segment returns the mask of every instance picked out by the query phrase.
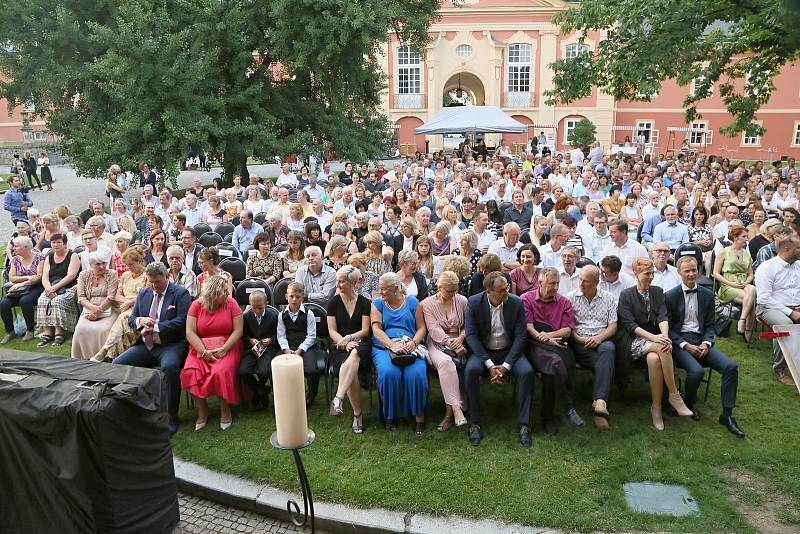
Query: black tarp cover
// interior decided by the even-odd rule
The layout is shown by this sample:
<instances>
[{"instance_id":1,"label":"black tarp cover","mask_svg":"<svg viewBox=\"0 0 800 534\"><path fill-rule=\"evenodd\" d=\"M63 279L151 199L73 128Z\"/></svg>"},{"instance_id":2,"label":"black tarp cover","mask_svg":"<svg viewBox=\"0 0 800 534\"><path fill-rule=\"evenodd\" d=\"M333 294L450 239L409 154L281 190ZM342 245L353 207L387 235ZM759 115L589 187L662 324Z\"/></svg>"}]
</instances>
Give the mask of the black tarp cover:
<instances>
[{"instance_id":1,"label":"black tarp cover","mask_svg":"<svg viewBox=\"0 0 800 534\"><path fill-rule=\"evenodd\" d=\"M76 533L91 532L126 533L141 532L154 533L171 532L180 520L166 412L160 407L165 403L165 390L160 371L12 351L0 351L0 533Z\"/></svg>"}]
</instances>

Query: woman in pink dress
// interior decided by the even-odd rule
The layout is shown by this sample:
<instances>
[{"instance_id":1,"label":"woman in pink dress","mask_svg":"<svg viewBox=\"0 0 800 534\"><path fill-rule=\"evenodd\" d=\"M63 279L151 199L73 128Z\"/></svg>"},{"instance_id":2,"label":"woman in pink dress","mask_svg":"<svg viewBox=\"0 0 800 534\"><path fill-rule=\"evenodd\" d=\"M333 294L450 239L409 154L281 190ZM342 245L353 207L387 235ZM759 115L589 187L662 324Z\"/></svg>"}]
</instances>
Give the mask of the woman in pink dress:
<instances>
[{"instance_id":1,"label":"woman in pink dress","mask_svg":"<svg viewBox=\"0 0 800 534\"><path fill-rule=\"evenodd\" d=\"M459 278L453 271L445 271L439 276L437 293L433 296L425 299L419 304L422 308L427 330L427 346L431 363L437 371L446 407L445 417L437 427L437 431L446 431L454 424L458 427L464 426L467 421L463 413L458 376L453 357L467 357L467 345L465 341L464 320L467 298L458 294Z\"/></svg>"},{"instance_id":2,"label":"woman in pink dress","mask_svg":"<svg viewBox=\"0 0 800 534\"><path fill-rule=\"evenodd\" d=\"M538 266L540 262L540 253L535 245L529 244L521 247L518 251L517 255L520 266L510 272L512 283L511 293L520 296L527 292L539 288L539 282L538 277L541 269Z\"/></svg>"},{"instance_id":3,"label":"woman in pink dress","mask_svg":"<svg viewBox=\"0 0 800 534\"><path fill-rule=\"evenodd\" d=\"M195 430L199 431L206 426L209 413L207 401L207 397L216 396L220 397L220 429L225 430L233 424L230 404L238 404L240 399L238 388L237 371L242 353L241 340L243 329L242 312L234 298L229 296L227 289L227 280L220 276L211 276L204 282L200 298L193 303L189 309L186 330L187 340L190 346L188 357L181 373L181 386L191 394L197 407L197 414Z\"/></svg>"}]
</instances>

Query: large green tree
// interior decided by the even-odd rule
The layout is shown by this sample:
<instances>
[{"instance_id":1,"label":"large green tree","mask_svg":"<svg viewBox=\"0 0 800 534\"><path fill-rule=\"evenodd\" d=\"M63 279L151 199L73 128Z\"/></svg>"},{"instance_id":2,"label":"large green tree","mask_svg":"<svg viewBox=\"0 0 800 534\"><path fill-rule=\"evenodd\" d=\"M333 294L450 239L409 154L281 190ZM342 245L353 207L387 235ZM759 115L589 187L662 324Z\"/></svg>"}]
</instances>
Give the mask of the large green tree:
<instances>
[{"instance_id":1,"label":"large green tree","mask_svg":"<svg viewBox=\"0 0 800 534\"><path fill-rule=\"evenodd\" d=\"M37 111L47 119L49 130L62 139L62 148L83 175L101 176L111 162L132 170L143 159L173 177L188 147L223 152L226 176L246 172L247 156L268 158L289 153L321 153L328 146L344 157L363 159L380 151L386 138L386 119L378 109L385 78L378 65L380 46L392 31L419 49L426 43L428 27L439 6L436 0L91 0L6 0L0 26L0 97L8 98L12 106L32 99Z\"/></svg>"},{"instance_id":2,"label":"large green tree","mask_svg":"<svg viewBox=\"0 0 800 534\"><path fill-rule=\"evenodd\" d=\"M751 134L763 134L763 129L752 121L756 113L769 99L774 87L772 79L782 67L800 57L800 1L789 0L585 0L576 7L556 15L554 22L566 33L579 32L585 37L589 31L599 30L605 34L596 50L571 60L562 59L553 63L555 88L546 94L550 103L567 103L589 95L594 85L619 100L649 100L659 89L663 80L672 79L685 86L697 79L695 92L684 100L687 122L698 117L697 106L714 84L733 120L720 131L730 136L744 130Z\"/></svg>"}]
</instances>

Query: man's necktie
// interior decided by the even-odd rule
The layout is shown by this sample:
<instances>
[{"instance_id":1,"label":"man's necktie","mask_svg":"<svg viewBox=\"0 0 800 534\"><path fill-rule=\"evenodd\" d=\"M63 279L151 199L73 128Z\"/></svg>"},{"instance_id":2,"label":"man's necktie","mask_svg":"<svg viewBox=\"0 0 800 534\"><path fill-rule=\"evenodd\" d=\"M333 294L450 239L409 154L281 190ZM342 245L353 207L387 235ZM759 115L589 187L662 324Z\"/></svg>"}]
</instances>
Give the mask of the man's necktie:
<instances>
[{"instance_id":1,"label":"man's necktie","mask_svg":"<svg viewBox=\"0 0 800 534\"><path fill-rule=\"evenodd\" d=\"M160 307L161 299L161 295L156 293L150 310L149 317L156 323L158 319L158 311ZM157 332L151 331L143 336L144 341L145 345L151 352L155 345L156 338Z\"/></svg>"}]
</instances>

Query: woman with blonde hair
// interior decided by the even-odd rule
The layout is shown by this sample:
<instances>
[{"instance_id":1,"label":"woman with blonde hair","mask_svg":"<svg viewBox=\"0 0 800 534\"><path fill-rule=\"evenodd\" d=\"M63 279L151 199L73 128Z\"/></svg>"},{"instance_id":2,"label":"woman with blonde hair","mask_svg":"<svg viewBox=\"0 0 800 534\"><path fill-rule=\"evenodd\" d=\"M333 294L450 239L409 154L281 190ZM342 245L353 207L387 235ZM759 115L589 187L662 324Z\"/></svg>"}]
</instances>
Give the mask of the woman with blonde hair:
<instances>
[{"instance_id":1,"label":"woman with blonde hair","mask_svg":"<svg viewBox=\"0 0 800 534\"><path fill-rule=\"evenodd\" d=\"M377 274L371 271L367 270L367 258L365 254L361 253L350 254L347 260L347 264L357 268L361 273L361 280L355 283L355 288L356 292L368 299L371 300L379 296L379 278Z\"/></svg>"},{"instance_id":2,"label":"woman with blonde hair","mask_svg":"<svg viewBox=\"0 0 800 534\"><path fill-rule=\"evenodd\" d=\"M668 334L669 328L667 311L663 289L652 284L655 268L652 260L647 257L635 257L631 263L637 284L620 292L618 308L618 327L616 343L617 351L617 370L623 385L627 383L630 361L644 357L647 363L652 403L651 408L651 417L655 429L660 431L664 429L661 404L664 384L669 391L668 402L681 416L690 416L694 413L686 406L676 386L672 356L672 343Z\"/></svg>"},{"instance_id":3,"label":"woman with blonde hair","mask_svg":"<svg viewBox=\"0 0 800 534\"><path fill-rule=\"evenodd\" d=\"M195 402L197 409L195 431L199 431L206 426L209 415L207 399L212 396L218 396L220 407L220 430L227 430L232 424L231 404L238 404L240 400L237 372L242 354L243 317L241 309L228 291L228 280L219 276L210 276L203 284L200 298L193 302L189 309L186 327L186 337L189 344L189 351L186 362L180 374L181 387L188 390Z\"/></svg>"},{"instance_id":4,"label":"woman with blonde hair","mask_svg":"<svg viewBox=\"0 0 800 534\"><path fill-rule=\"evenodd\" d=\"M434 225L434 231L428 235L431 251L430 251L433 256L441 256L450 254L451 250L451 226L449 222L442 220Z\"/></svg>"},{"instance_id":5,"label":"woman with blonde hair","mask_svg":"<svg viewBox=\"0 0 800 534\"><path fill-rule=\"evenodd\" d=\"M428 296L428 282L423 274L419 270L419 257L417 252L413 250L402 250L398 256L398 267L397 274L402 285L406 295L414 296L419 302ZM423 235L420 239L424 239Z\"/></svg>"},{"instance_id":6,"label":"woman with blonde hair","mask_svg":"<svg viewBox=\"0 0 800 534\"><path fill-rule=\"evenodd\" d=\"M291 203L289 206L289 213L286 219L285 223L290 231L303 232L305 227L303 209L301 205L297 203Z\"/></svg>"},{"instance_id":7,"label":"woman with blonde hair","mask_svg":"<svg viewBox=\"0 0 800 534\"><path fill-rule=\"evenodd\" d=\"M379 277L386 272L391 271L391 267L384 257L383 252L383 236L379 231L371 230L363 237L363 241L366 246L364 253L367 259L366 266L367 270L373 272Z\"/></svg>"},{"instance_id":8,"label":"woman with blonde hair","mask_svg":"<svg viewBox=\"0 0 800 534\"><path fill-rule=\"evenodd\" d=\"M79 247L83 246L82 238L83 226L79 217L74 215L68 215L64 221L67 229L64 235L66 236L68 248L73 251Z\"/></svg>"},{"instance_id":9,"label":"woman with blonde hair","mask_svg":"<svg viewBox=\"0 0 800 534\"><path fill-rule=\"evenodd\" d=\"M109 331L105 343L91 360L100 362L114 359L135 343L139 336L139 332L129 326L128 320L140 289L144 288L147 282L145 271L146 264L143 255L138 249L128 248L121 254L121 259L127 269L121 274L115 298L120 314ZM120 235L128 232L120 232L116 234L118 240Z\"/></svg>"},{"instance_id":10,"label":"woman with blonde hair","mask_svg":"<svg viewBox=\"0 0 800 534\"><path fill-rule=\"evenodd\" d=\"M427 346L430 360L433 366L437 370L446 407L445 417L437 427L438 431L447 431L453 424L457 427L463 427L467 423L462 408L458 374L452 358L466 358L468 351L465 339L465 312L467 305L467 298L458 293L459 279L455 272L445 271L439 276L436 294L424 300L421 304L427 332Z\"/></svg>"},{"instance_id":11,"label":"woman with blonde hair","mask_svg":"<svg viewBox=\"0 0 800 534\"><path fill-rule=\"evenodd\" d=\"M53 210L53 214L57 217L60 231L60 233L64 233L67 229L65 219L71 214L69 209L64 205L57 205Z\"/></svg>"},{"instance_id":12,"label":"woman with blonde hair","mask_svg":"<svg viewBox=\"0 0 800 534\"><path fill-rule=\"evenodd\" d=\"M332 298L327 307L327 323L331 343L330 358L333 373L339 376L338 388L330 406L330 414L336 416L343 414L343 402L346 394L353 410L352 431L357 434L363 433L364 427L360 398L360 387L358 377L358 371L362 360L367 362L370 357L372 348L370 333L370 317L371 309L370 300L356 292L355 287L362 279L361 270L351 265L340 267L336 274L337 294Z\"/></svg>"}]
</instances>

